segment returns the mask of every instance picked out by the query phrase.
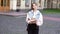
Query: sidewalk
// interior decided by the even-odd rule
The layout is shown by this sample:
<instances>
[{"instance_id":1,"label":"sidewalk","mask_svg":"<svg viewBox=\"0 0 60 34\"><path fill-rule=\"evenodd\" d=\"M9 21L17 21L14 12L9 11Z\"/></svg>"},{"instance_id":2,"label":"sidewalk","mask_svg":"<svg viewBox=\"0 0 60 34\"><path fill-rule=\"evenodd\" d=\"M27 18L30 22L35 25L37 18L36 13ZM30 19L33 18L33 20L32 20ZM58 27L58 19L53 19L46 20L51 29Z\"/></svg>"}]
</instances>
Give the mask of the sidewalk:
<instances>
[{"instance_id":1,"label":"sidewalk","mask_svg":"<svg viewBox=\"0 0 60 34\"><path fill-rule=\"evenodd\" d=\"M26 15L26 13L24 12L0 12L0 15L4 15L11 16L15 16Z\"/></svg>"}]
</instances>

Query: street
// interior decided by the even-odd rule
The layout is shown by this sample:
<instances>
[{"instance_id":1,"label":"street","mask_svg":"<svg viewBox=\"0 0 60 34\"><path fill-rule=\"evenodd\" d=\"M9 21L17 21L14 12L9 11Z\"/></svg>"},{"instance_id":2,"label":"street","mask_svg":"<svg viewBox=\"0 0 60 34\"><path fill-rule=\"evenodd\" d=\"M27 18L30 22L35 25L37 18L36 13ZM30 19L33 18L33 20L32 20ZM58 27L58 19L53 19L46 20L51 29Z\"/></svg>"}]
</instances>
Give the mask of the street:
<instances>
[{"instance_id":1,"label":"street","mask_svg":"<svg viewBox=\"0 0 60 34\"><path fill-rule=\"evenodd\" d=\"M26 23L27 24L25 20L26 18L26 14L25 16L21 15L22 16L16 17L10 16L0 15L0 34L27 34L26 27L27 27ZM42 26L40 26L39 30L39 34L60 34L60 21L58 21L47 19L44 17L44 22ZM59 14L56 18L60 18ZM43 16L48 16L45 14L43 14ZM54 17L50 15L49 17Z\"/></svg>"}]
</instances>

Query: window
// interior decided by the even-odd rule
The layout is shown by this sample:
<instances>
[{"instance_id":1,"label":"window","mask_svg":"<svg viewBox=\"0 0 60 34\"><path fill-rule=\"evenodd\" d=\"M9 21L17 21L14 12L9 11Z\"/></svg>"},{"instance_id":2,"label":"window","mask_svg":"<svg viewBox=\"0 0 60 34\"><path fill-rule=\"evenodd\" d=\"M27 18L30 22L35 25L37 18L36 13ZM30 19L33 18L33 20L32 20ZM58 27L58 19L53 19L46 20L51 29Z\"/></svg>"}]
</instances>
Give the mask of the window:
<instances>
[{"instance_id":1,"label":"window","mask_svg":"<svg viewBox=\"0 0 60 34\"><path fill-rule=\"evenodd\" d=\"M39 0L39 7L41 7L41 0Z\"/></svg>"},{"instance_id":2,"label":"window","mask_svg":"<svg viewBox=\"0 0 60 34\"><path fill-rule=\"evenodd\" d=\"M37 0L31 0L31 3L37 3Z\"/></svg>"},{"instance_id":3,"label":"window","mask_svg":"<svg viewBox=\"0 0 60 34\"><path fill-rule=\"evenodd\" d=\"M10 0L7 0L7 6L10 6Z\"/></svg>"},{"instance_id":4,"label":"window","mask_svg":"<svg viewBox=\"0 0 60 34\"><path fill-rule=\"evenodd\" d=\"M59 4L60 4L60 0L59 0Z\"/></svg>"},{"instance_id":5,"label":"window","mask_svg":"<svg viewBox=\"0 0 60 34\"><path fill-rule=\"evenodd\" d=\"M44 2L44 7L46 7L46 0Z\"/></svg>"},{"instance_id":6,"label":"window","mask_svg":"<svg viewBox=\"0 0 60 34\"><path fill-rule=\"evenodd\" d=\"M6 6L6 0L4 0L3 3L4 6Z\"/></svg>"},{"instance_id":7,"label":"window","mask_svg":"<svg viewBox=\"0 0 60 34\"><path fill-rule=\"evenodd\" d=\"M31 0L25 0L25 6L28 7L29 7L30 1Z\"/></svg>"},{"instance_id":8,"label":"window","mask_svg":"<svg viewBox=\"0 0 60 34\"><path fill-rule=\"evenodd\" d=\"M1 6L3 6L3 0L1 0Z\"/></svg>"},{"instance_id":9,"label":"window","mask_svg":"<svg viewBox=\"0 0 60 34\"><path fill-rule=\"evenodd\" d=\"M59 3L59 7L60 9L60 5Z\"/></svg>"},{"instance_id":10,"label":"window","mask_svg":"<svg viewBox=\"0 0 60 34\"><path fill-rule=\"evenodd\" d=\"M17 6L20 6L21 4L21 2L20 4L21 0L17 0Z\"/></svg>"}]
</instances>

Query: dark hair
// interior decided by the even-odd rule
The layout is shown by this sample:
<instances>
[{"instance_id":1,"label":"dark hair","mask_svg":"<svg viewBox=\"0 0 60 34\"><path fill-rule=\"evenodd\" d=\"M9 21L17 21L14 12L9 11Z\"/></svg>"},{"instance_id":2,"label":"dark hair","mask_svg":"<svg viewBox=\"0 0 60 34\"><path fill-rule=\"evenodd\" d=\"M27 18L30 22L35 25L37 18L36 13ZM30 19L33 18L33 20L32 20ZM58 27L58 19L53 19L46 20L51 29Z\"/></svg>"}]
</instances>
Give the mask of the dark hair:
<instances>
[{"instance_id":1,"label":"dark hair","mask_svg":"<svg viewBox=\"0 0 60 34\"><path fill-rule=\"evenodd\" d=\"M33 3L31 5L31 10L33 10L33 4L35 4L37 7L37 3Z\"/></svg>"}]
</instances>

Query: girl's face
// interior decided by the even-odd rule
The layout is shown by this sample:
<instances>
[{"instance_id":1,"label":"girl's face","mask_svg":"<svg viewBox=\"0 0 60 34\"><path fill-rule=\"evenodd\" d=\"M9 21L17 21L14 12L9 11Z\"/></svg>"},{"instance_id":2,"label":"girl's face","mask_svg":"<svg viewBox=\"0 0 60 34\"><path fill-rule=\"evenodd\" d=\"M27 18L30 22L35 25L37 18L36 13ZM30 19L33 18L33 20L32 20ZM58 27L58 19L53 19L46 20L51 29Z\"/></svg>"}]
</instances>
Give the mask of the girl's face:
<instances>
[{"instance_id":1,"label":"girl's face","mask_svg":"<svg viewBox=\"0 0 60 34\"><path fill-rule=\"evenodd\" d=\"M35 4L34 3L32 7L35 11L37 9L37 5Z\"/></svg>"}]
</instances>

